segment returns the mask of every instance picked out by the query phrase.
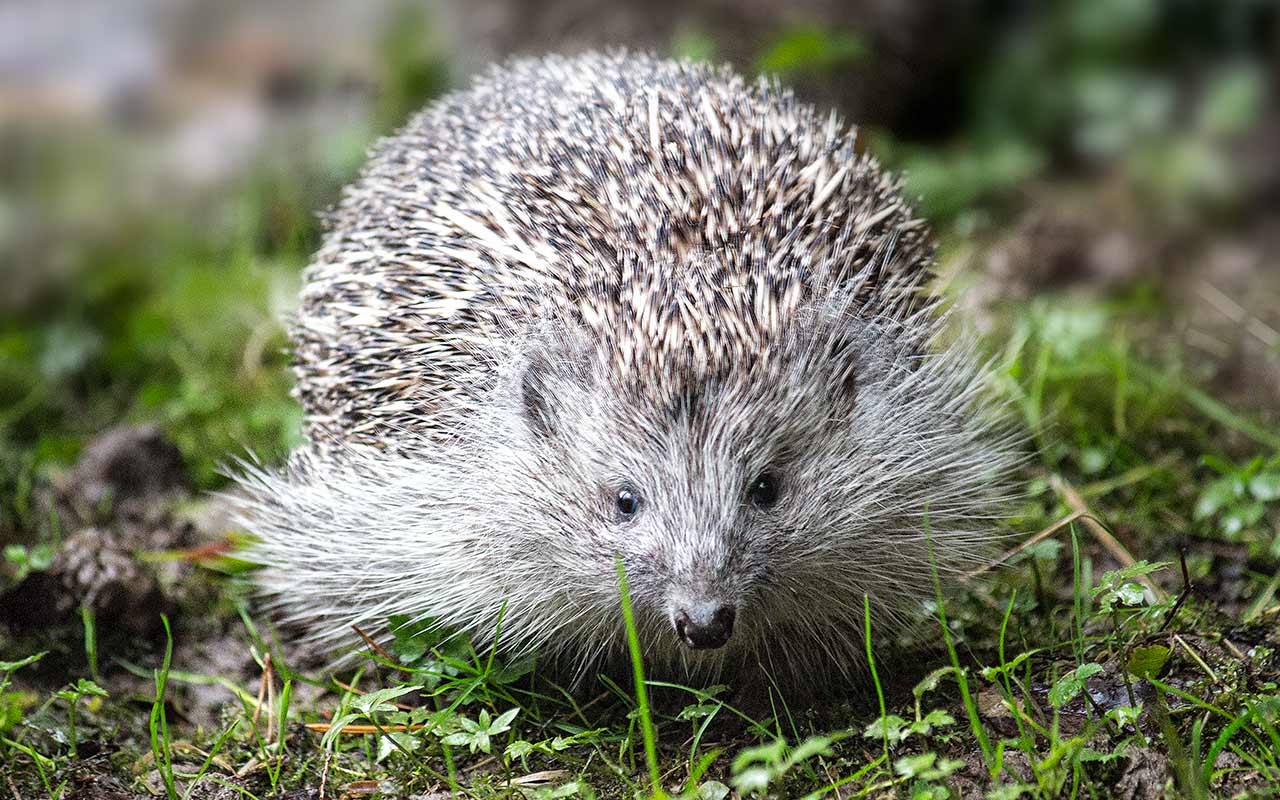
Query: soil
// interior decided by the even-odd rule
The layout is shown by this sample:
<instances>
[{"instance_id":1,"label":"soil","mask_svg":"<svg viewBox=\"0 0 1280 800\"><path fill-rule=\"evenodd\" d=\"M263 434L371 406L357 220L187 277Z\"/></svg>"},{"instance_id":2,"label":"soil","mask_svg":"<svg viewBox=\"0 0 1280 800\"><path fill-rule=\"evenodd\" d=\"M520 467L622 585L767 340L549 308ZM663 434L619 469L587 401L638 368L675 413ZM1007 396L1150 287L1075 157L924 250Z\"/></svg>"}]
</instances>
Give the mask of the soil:
<instances>
[{"instance_id":1,"label":"soil","mask_svg":"<svg viewBox=\"0 0 1280 800\"><path fill-rule=\"evenodd\" d=\"M149 666L160 662L167 641L161 615L170 619L174 642L174 661L184 671L250 683L259 668L244 645L238 619L219 599L226 589L217 585L215 575L198 565L205 554L222 552L227 528L213 501L193 498L179 450L153 426L121 426L104 432L87 445L75 467L40 494L40 501L53 511L65 532L48 570L35 571L0 596L0 642L7 638L5 652L49 652L38 664L15 675L16 681L44 690L60 688L69 672L84 673L86 655L82 609L91 612L100 654L100 683L114 696L146 695L154 690ZM221 686L176 682L170 696L177 717L196 724L213 725L233 694ZM114 785L103 776L102 782L88 781L84 797L110 797ZM131 664L149 665L140 672L126 668Z\"/></svg>"}]
</instances>

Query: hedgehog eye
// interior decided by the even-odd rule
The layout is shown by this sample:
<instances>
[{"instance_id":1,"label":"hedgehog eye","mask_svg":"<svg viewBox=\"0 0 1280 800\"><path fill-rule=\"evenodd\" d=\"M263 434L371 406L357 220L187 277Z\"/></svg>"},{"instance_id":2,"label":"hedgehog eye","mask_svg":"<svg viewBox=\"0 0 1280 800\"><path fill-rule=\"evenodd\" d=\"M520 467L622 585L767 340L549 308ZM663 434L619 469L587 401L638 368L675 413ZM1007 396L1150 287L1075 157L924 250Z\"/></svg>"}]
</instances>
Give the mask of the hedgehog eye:
<instances>
[{"instance_id":1,"label":"hedgehog eye","mask_svg":"<svg viewBox=\"0 0 1280 800\"><path fill-rule=\"evenodd\" d=\"M631 487L624 487L617 491L615 500L616 506L619 513L624 519L628 519L632 517L639 511L641 504L640 496Z\"/></svg>"},{"instance_id":2,"label":"hedgehog eye","mask_svg":"<svg viewBox=\"0 0 1280 800\"><path fill-rule=\"evenodd\" d=\"M779 493L780 482L774 473L766 472L759 475L748 488L748 496L752 504L763 509L773 506L777 501Z\"/></svg>"}]
</instances>

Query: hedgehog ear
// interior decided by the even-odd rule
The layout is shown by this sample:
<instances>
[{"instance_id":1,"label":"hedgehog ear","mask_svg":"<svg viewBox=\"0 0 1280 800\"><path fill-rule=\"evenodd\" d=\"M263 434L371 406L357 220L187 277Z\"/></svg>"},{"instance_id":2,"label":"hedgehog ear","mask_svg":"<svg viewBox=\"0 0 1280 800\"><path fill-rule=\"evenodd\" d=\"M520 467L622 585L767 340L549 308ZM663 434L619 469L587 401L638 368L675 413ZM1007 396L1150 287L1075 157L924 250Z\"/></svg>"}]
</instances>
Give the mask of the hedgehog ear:
<instances>
[{"instance_id":1,"label":"hedgehog ear","mask_svg":"<svg viewBox=\"0 0 1280 800\"><path fill-rule=\"evenodd\" d=\"M530 358L524 367L519 380L519 388L520 404L526 421L535 432L542 436L551 437L555 432L555 417L549 400L548 379L551 375L550 361L543 355L539 354Z\"/></svg>"},{"instance_id":2,"label":"hedgehog ear","mask_svg":"<svg viewBox=\"0 0 1280 800\"><path fill-rule=\"evenodd\" d=\"M534 345L528 349L519 371L515 391L520 409L530 429L542 436L553 436L564 428L565 411L570 408L568 398L578 397L595 382L595 374L591 360L591 350L584 341L563 331L558 331L551 334L532 338Z\"/></svg>"}]
</instances>

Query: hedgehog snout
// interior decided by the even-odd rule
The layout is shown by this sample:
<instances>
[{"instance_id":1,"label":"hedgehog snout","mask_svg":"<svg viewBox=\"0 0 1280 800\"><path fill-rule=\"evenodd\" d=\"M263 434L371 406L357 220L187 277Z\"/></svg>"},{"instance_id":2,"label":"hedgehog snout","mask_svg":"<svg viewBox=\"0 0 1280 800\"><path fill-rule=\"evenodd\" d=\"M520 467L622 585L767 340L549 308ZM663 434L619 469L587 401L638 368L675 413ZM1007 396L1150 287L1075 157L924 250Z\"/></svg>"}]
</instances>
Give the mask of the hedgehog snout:
<instances>
[{"instance_id":1,"label":"hedgehog snout","mask_svg":"<svg viewBox=\"0 0 1280 800\"><path fill-rule=\"evenodd\" d=\"M736 614L733 607L716 602L684 603L672 612L672 622L676 632L683 643L693 649L714 649L722 647L728 642L732 634Z\"/></svg>"}]
</instances>

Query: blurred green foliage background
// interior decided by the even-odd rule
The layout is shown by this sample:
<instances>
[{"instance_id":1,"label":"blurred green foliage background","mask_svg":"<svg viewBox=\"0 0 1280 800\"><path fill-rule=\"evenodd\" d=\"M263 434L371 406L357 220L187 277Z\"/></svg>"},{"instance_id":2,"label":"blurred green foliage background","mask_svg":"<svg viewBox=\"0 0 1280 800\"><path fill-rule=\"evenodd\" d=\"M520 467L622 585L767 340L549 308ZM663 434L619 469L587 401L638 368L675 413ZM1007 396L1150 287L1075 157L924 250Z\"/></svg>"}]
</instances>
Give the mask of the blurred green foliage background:
<instances>
[{"instance_id":1,"label":"blurred green foliage background","mask_svg":"<svg viewBox=\"0 0 1280 800\"><path fill-rule=\"evenodd\" d=\"M989 2L876 4L665 4L560 2L447 4L413 3L240 5L125 3L108 26L85 4L66 1L59 15L8 9L0 94L0 534L31 527L30 487L71 464L88 437L121 421L158 423L181 448L199 489L219 486L218 465L248 449L274 461L298 440L299 410L288 397L287 346L281 324L321 230L318 215L359 168L367 144L488 60L522 52L627 44L772 73L864 125L870 147L897 170L941 233L943 278L1001 302L971 310L984 328L1084 344L1073 360L1108 372L1118 316L1135 318L1129 334L1183 364L1184 330L1186 253L1204 253L1223 237L1252 251L1259 293L1248 312L1263 328L1277 261L1270 216L1280 185L1275 86L1277 21L1275 4L1256 0L1207 3L1148 0L1066 0L1048 3ZM1091 210L1138 241L1118 277L1067 264L1081 274L1041 276L1050 255L1033 240L1010 276L990 268L1037 210L1072 219ZM1275 343L1242 367L1264 382L1248 413L1275 415ZM1065 287L1085 291L1080 316L1035 299ZM1085 240L1113 233L1091 216L1071 234ZM1118 445L1079 441L1087 459ZM1089 417L1067 428L1093 440ZM1010 315L1004 284L1022 286ZM1057 419L1077 413L1060 395ZM1215 393L1213 367L1197 373Z\"/></svg>"}]
</instances>

